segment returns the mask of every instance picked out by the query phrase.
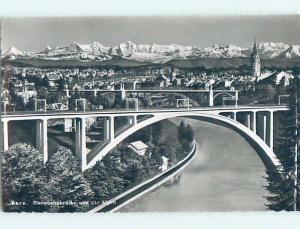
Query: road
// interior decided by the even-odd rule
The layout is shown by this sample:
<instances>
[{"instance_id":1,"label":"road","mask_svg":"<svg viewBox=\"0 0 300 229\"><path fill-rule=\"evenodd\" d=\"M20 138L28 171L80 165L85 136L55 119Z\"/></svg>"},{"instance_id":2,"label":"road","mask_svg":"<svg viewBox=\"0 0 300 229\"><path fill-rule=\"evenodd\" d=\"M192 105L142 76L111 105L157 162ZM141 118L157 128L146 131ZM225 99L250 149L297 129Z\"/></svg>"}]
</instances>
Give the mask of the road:
<instances>
[{"instance_id":1,"label":"road","mask_svg":"<svg viewBox=\"0 0 300 229\"><path fill-rule=\"evenodd\" d=\"M264 166L258 155L246 141L236 133L230 129L194 120L185 119L186 122L190 123L195 131L195 136L199 146L197 154L193 161L186 167L182 174L180 182L171 186L163 186L120 209L121 212L163 212L186 211L239 211L266 210L264 205L267 201L263 198L268 194L264 187L267 183L263 177L266 175Z\"/></svg>"}]
</instances>

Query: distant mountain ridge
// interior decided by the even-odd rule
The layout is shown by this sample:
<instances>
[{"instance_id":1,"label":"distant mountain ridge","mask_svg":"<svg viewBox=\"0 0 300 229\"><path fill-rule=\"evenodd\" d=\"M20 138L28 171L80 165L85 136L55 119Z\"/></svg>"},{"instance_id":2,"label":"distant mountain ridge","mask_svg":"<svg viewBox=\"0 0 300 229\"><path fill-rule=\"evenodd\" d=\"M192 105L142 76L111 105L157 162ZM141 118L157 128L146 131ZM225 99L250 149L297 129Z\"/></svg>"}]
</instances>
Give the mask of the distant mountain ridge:
<instances>
[{"instance_id":1,"label":"distant mountain ridge","mask_svg":"<svg viewBox=\"0 0 300 229\"><path fill-rule=\"evenodd\" d=\"M135 63L148 64L158 64L187 62L200 64L203 62L211 62L218 63L213 59L222 59L223 62L235 64L235 59L251 57L252 47L244 48L233 45L215 45L205 48L200 48L193 46L185 46L174 44L167 45L153 44L136 44L130 41L126 41L114 47L108 47L104 46L98 42L94 42L91 44L82 45L77 42L73 42L64 46L53 48L47 46L44 51L38 52L23 52L12 46L12 47L2 54L3 59L9 61L28 64L31 62L37 63L40 59L43 63L49 62L68 61L73 61L86 64L90 62L94 65L108 65L111 63L117 63L122 59ZM278 43L270 42L268 43L260 43L257 45L259 54L263 60L279 63L280 61L298 63L300 59L300 45L290 45L280 42Z\"/></svg>"}]
</instances>

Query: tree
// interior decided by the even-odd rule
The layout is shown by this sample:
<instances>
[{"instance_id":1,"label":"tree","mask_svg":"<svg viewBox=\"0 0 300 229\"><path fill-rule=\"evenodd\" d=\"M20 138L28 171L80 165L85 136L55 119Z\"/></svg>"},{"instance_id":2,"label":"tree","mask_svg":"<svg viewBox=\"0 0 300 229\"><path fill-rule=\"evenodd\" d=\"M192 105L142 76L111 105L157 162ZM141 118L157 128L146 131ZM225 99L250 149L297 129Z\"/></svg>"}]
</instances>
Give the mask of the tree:
<instances>
[{"instance_id":1,"label":"tree","mask_svg":"<svg viewBox=\"0 0 300 229\"><path fill-rule=\"evenodd\" d=\"M95 194L95 200L102 202L102 201L107 199L110 195L110 191L112 191L107 188L107 180L109 176L109 175L103 162L98 161L93 167L85 171L84 175L85 177L91 185L91 187Z\"/></svg>"},{"instance_id":2,"label":"tree","mask_svg":"<svg viewBox=\"0 0 300 229\"><path fill-rule=\"evenodd\" d=\"M49 94L48 91L47 87L43 87L45 86L42 87L41 86L37 92L38 98L41 99L48 99Z\"/></svg>"},{"instance_id":3,"label":"tree","mask_svg":"<svg viewBox=\"0 0 300 229\"><path fill-rule=\"evenodd\" d=\"M177 161L177 156L175 151L174 148L170 147L172 146L168 144L164 144L164 145L159 146L159 149L158 147L160 154L161 152L161 156L163 156L167 157L169 161L168 160L169 165L173 165L177 163L178 159Z\"/></svg>"},{"instance_id":4,"label":"tree","mask_svg":"<svg viewBox=\"0 0 300 229\"><path fill-rule=\"evenodd\" d=\"M35 98L34 97L30 97L25 107L27 109L25 110L32 111L35 109Z\"/></svg>"},{"instance_id":5,"label":"tree","mask_svg":"<svg viewBox=\"0 0 300 229\"><path fill-rule=\"evenodd\" d=\"M100 101L101 105L105 108L104 109L110 108L114 108L115 102L115 94L113 93L107 92L109 93L102 93L104 94L100 95L100 98L99 98L101 102Z\"/></svg>"},{"instance_id":6,"label":"tree","mask_svg":"<svg viewBox=\"0 0 300 229\"><path fill-rule=\"evenodd\" d=\"M191 126L188 124L186 127L185 132L185 136L186 140L190 143L194 140L194 132Z\"/></svg>"},{"instance_id":7,"label":"tree","mask_svg":"<svg viewBox=\"0 0 300 229\"><path fill-rule=\"evenodd\" d=\"M194 133L191 126L188 124L189 125L185 125L184 121L181 121L181 122L178 128L178 140L181 145L183 150L188 150L190 147L190 145L194 139Z\"/></svg>"},{"instance_id":8,"label":"tree","mask_svg":"<svg viewBox=\"0 0 300 229\"><path fill-rule=\"evenodd\" d=\"M74 110L76 107L76 99L80 99L80 94L77 88L76 87L74 93L72 93L70 98L69 101L69 109Z\"/></svg>"},{"instance_id":9,"label":"tree","mask_svg":"<svg viewBox=\"0 0 300 229\"><path fill-rule=\"evenodd\" d=\"M22 110L22 112L25 108L25 104L24 101L22 97L16 94L15 89L14 83L10 82L8 87L9 95L11 99L11 103L14 104L16 110Z\"/></svg>"},{"instance_id":10,"label":"tree","mask_svg":"<svg viewBox=\"0 0 300 229\"><path fill-rule=\"evenodd\" d=\"M65 79L61 77L61 78L58 79L57 84L58 82L57 90L59 91L63 91L65 89L66 81Z\"/></svg>"},{"instance_id":11,"label":"tree","mask_svg":"<svg viewBox=\"0 0 300 229\"><path fill-rule=\"evenodd\" d=\"M180 123L179 127L178 128L178 141L181 142L182 140L183 138L184 140L185 135L184 137L185 132L185 128L186 128L184 121L182 120Z\"/></svg>"},{"instance_id":12,"label":"tree","mask_svg":"<svg viewBox=\"0 0 300 229\"><path fill-rule=\"evenodd\" d=\"M278 141L278 146L275 151L282 165L276 169L282 172L280 177L279 177L271 171L267 171L267 180L268 184L267 189L271 194L266 199L270 202L266 205L269 209L277 211L284 210L290 211L300 210L299 191L299 177L298 173L299 161L298 151L299 145L299 122L300 118L299 113L299 90L300 86L299 79L299 69L295 72L295 76L294 82L289 89L289 109L281 121L282 125L282 134Z\"/></svg>"},{"instance_id":13,"label":"tree","mask_svg":"<svg viewBox=\"0 0 300 229\"><path fill-rule=\"evenodd\" d=\"M81 172L79 162L73 155L71 151L63 147L59 147L58 151L52 156L46 164L45 173L49 190L47 192L49 200L56 201L72 201L72 204L63 205L55 206L50 206L50 211L55 212L73 212L87 210L89 206L87 205L81 205L80 203L91 199L94 195L94 193L91 189L89 184Z\"/></svg>"},{"instance_id":14,"label":"tree","mask_svg":"<svg viewBox=\"0 0 300 229\"><path fill-rule=\"evenodd\" d=\"M49 80L47 76L45 76L42 80L42 86L48 89L50 88L50 85Z\"/></svg>"},{"instance_id":15,"label":"tree","mask_svg":"<svg viewBox=\"0 0 300 229\"><path fill-rule=\"evenodd\" d=\"M42 191L45 184L45 179L42 173L43 165L43 155L31 146L26 144L17 144L12 146L6 151L2 153L2 193L3 207L4 211L12 212L20 212L25 211L30 212L34 211L36 212L47 211L47 206L32 205L33 201L41 201L45 200L44 196L42 195ZM20 203L22 205L10 205L14 202Z\"/></svg>"}]
</instances>

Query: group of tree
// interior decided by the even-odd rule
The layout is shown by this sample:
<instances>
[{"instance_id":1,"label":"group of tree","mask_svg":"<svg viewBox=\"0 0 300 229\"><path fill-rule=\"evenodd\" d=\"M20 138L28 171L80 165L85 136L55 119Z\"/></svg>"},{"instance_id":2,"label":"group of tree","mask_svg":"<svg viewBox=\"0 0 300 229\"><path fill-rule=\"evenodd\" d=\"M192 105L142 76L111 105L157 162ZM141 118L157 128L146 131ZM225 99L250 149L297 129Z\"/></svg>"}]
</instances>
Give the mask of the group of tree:
<instances>
[{"instance_id":1,"label":"group of tree","mask_svg":"<svg viewBox=\"0 0 300 229\"><path fill-rule=\"evenodd\" d=\"M267 171L267 181L268 183L267 188L270 194L267 198L268 202L267 207L272 210L279 211L283 210L290 211L300 210L300 196L299 187L300 177L298 172L299 166L299 154L300 140L299 136L300 106L300 81L299 77L300 73L299 70L294 72L296 76L291 85L287 90L289 94L289 108L288 110L281 119L281 133L278 139L278 145L274 151L281 162L281 166L278 166L275 171Z\"/></svg>"},{"instance_id":2,"label":"group of tree","mask_svg":"<svg viewBox=\"0 0 300 229\"><path fill-rule=\"evenodd\" d=\"M94 194L80 170L80 166L78 161L68 149L60 147L57 152L51 156L49 160L44 166L43 159L43 155L33 147L27 144L17 144L10 147L9 150L2 153L2 198L3 210L7 212L69 212L84 211L88 205L82 205L83 201L93 197ZM72 200L71 204L67 203ZM60 202L65 204L57 204Z\"/></svg>"},{"instance_id":3,"label":"group of tree","mask_svg":"<svg viewBox=\"0 0 300 229\"><path fill-rule=\"evenodd\" d=\"M191 144L194 140L194 132L192 128L188 123L187 125L183 122L185 121L181 121L181 122L178 128L178 140L184 150L188 151L191 147Z\"/></svg>"},{"instance_id":4,"label":"group of tree","mask_svg":"<svg viewBox=\"0 0 300 229\"><path fill-rule=\"evenodd\" d=\"M131 142L135 141L140 140L143 142L148 144L149 145L158 145L161 138L162 132L162 122L157 122L138 131L133 134L126 139L127 142Z\"/></svg>"},{"instance_id":5,"label":"group of tree","mask_svg":"<svg viewBox=\"0 0 300 229\"><path fill-rule=\"evenodd\" d=\"M103 160L98 162L91 168L82 173L77 157L73 155L71 151L61 146L57 152L53 154L44 165L42 154L33 147L27 144L17 144L10 147L9 150L2 153L2 190L3 210L7 212L77 212L86 211L96 206L81 203L90 203L95 200L98 203L109 200L143 181L157 174L160 170L162 163L162 156L168 157L171 165L177 161L175 150L170 146L161 145L157 147L151 145L144 156L141 156L128 147L120 147L115 149L109 154L105 156Z\"/></svg>"}]
</instances>

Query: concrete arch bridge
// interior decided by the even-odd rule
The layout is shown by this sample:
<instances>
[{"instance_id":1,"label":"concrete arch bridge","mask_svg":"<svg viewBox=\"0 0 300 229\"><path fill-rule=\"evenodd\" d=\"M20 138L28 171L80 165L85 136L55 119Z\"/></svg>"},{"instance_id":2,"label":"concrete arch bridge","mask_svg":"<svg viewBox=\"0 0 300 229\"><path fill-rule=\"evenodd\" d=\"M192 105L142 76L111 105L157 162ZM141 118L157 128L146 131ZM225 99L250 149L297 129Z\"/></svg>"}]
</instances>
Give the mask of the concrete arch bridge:
<instances>
[{"instance_id":1,"label":"concrete arch bridge","mask_svg":"<svg viewBox=\"0 0 300 229\"><path fill-rule=\"evenodd\" d=\"M57 119L72 120L75 132L75 137L76 153L81 161L82 171L92 167L96 162L100 160L127 137L139 130L159 121L176 117L188 117L228 127L236 131L248 141L256 150L267 167L274 167L280 165L280 163L273 151L274 125L274 113L288 110L287 106L277 105L267 105L263 106L233 106L211 107L172 109L154 109L132 110L106 110L75 112L70 111L58 112L24 112L22 113L16 112L4 114L1 118L3 130L3 148L7 151L9 144L9 122L29 120L35 120L36 126L36 146L44 156L44 162L48 161L48 134L47 136L48 121L52 119ZM105 144L88 151L86 145L86 131L87 127L86 123L87 119L93 117L102 117L104 121L103 127ZM114 126L116 117L120 117L125 116L129 118L129 125L121 131L116 132Z\"/></svg>"}]
</instances>

